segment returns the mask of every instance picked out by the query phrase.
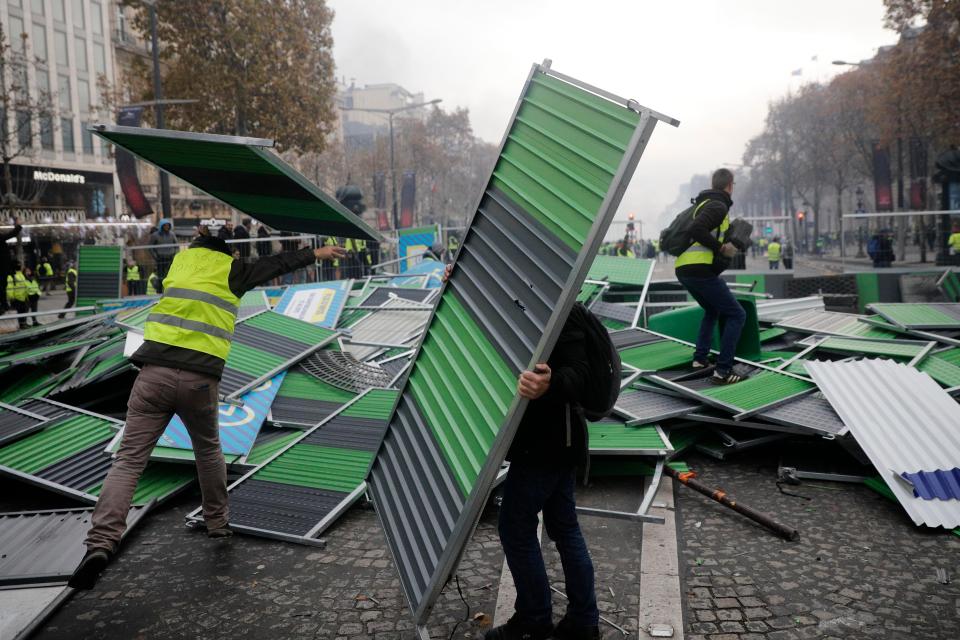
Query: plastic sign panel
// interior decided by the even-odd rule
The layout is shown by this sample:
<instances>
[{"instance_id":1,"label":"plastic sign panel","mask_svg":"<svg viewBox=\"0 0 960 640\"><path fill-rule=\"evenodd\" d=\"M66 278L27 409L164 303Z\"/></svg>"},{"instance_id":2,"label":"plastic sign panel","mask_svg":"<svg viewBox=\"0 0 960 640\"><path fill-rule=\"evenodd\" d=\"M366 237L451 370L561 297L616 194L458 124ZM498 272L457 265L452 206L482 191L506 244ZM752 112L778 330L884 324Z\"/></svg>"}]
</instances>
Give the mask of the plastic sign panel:
<instances>
[{"instance_id":1,"label":"plastic sign panel","mask_svg":"<svg viewBox=\"0 0 960 640\"><path fill-rule=\"evenodd\" d=\"M275 311L289 317L295 318L324 328L335 329L352 287L352 280L337 281L290 286L284 293L277 304Z\"/></svg>"},{"instance_id":2,"label":"plastic sign panel","mask_svg":"<svg viewBox=\"0 0 960 640\"><path fill-rule=\"evenodd\" d=\"M403 229L399 231L398 244L399 258L401 258L399 265L399 272L404 273L416 266L423 260L423 254L430 250L432 246L438 242L440 235L436 226L411 229Z\"/></svg>"}]
</instances>

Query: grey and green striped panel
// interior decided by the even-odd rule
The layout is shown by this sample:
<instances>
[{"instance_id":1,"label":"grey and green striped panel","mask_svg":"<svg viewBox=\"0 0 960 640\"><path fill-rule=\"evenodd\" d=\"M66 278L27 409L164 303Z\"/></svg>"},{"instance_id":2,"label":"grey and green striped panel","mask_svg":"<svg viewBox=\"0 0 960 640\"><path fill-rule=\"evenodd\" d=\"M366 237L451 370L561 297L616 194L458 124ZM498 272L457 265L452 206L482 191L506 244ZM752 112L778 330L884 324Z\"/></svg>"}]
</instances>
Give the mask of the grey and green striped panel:
<instances>
[{"instance_id":1,"label":"grey and green striped panel","mask_svg":"<svg viewBox=\"0 0 960 640\"><path fill-rule=\"evenodd\" d=\"M272 311L266 311L237 322L230 350L224 369L220 387L220 395L232 397L237 396L279 371L285 369L333 340L337 333Z\"/></svg>"},{"instance_id":2,"label":"grey and green striped panel","mask_svg":"<svg viewBox=\"0 0 960 640\"><path fill-rule=\"evenodd\" d=\"M588 274L588 279L599 280L604 280L617 285L628 285L632 287L643 287L649 280L655 266L655 260L612 256L596 256Z\"/></svg>"},{"instance_id":3,"label":"grey and green striped panel","mask_svg":"<svg viewBox=\"0 0 960 640\"><path fill-rule=\"evenodd\" d=\"M589 445L590 454L652 455L664 455L672 449L669 442L657 425L650 424L633 426L627 426L624 422L613 419L606 419L601 421L588 423Z\"/></svg>"},{"instance_id":4,"label":"grey and green striped panel","mask_svg":"<svg viewBox=\"0 0 960 640\"><path fill-rule=\"evenodd\" d=\"M960 303L877 303L868 305L868 308L894 324L910 329L960 329Z\"/></svg>"},{"instance_id":5,"label":"grey and green striped panel","mask_svg":"<svg viewBox=\"0 0 960 640\"><path fill-rule=\"evenodd\" d=\"M230 488L231 527L239 531L309 543L314 540L331 521L331 514L341 511L358 498L374 454L378 448L397 397L396 390L369 389L321 424L308 430L291 447L279 449L252 474Z\"/></svg>"},{"instance_id":6,"label":"grey and green striped panel","mask_svg":"<svg viewBox=\"0 0 960 640\"><path fill-rule=\"evenodd\" d=\"M750 411L773 404L790 397L806 392L815 388L814 383L795 377L771 371L764 370L739 383L712 387L701 390L699 394L722 404L727 408L732 408L742 412Z\"/></svg>"},{"instance_id":7,"label":"grey and green striped panel","mask_svg":"<svg viewBox=\"0 0 960 640\"><path fill-rule=\"evenodd\" d=\"M381 241L378 233L271 151L272 140L98 124L92 131L98 135L232 207L276 229L288 231Z\"/></svg>"},{"instance_id":8,"label":"grey and green striped panel","mask_svg":"<svg viewBox=\"0 0 960 640\"><path fill-rule=\"evenodd\" d=\"M658 116L648 111L638 112L535 65L507 131L500 154L463 241L456 266L437 305L368 478L371 492L416 623L422 624L457 561L465 539L474 526L523 408L516 396L516 377L554 344L606 228Z\"/></svg>"},{"instance_id":9,"label":"grey and green striped panel","mask_svg":"<svg viewBox=\"0 0 960 640\"><path fill-rule=\"evenodd\" d=\"M335 387L305 372L298 366L287 372L270 409L270 420L277 425L302 428L317 424L343 405L356 397L355 393Z\"/></svg>"},{"instance_id":10,"label":"grey and green striped panel","mask_svg":"<svg viewBox=\"0 0 960 640\"><path fill-rule=\"evenodd\" d=\"M119 246L89 245L81 245L78 251L77 272L77 306L93 306L98 299L119 297L121 292L121 272L123 256L123 249Z\"/></svg>"}]
</instances>

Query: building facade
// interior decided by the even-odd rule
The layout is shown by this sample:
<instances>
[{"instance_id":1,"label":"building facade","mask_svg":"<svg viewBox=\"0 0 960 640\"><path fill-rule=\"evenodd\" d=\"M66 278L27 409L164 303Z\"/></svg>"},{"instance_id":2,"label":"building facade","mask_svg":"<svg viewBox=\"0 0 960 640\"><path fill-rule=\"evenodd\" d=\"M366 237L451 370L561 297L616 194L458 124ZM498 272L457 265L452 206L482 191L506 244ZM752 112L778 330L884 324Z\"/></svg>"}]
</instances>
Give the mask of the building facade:
<instances>
[{"instance_id":1,"label":"building facade","mask_svg":"<svg viewBox=\"0 0 960 640\"><path fill-rule=\"evenodd\" d=\"M393 110L424 102L424 93L413 93L394 83L369 84L361 87L351 83L341 82L338 88L338 112L341 138L348 149L368 148L372 147L377 136L386 134L390 120L386 113L378 113L377 110ZM425 119L428 113L426 106L402 112L403 117Z\"/></svg>"}]
</instances>

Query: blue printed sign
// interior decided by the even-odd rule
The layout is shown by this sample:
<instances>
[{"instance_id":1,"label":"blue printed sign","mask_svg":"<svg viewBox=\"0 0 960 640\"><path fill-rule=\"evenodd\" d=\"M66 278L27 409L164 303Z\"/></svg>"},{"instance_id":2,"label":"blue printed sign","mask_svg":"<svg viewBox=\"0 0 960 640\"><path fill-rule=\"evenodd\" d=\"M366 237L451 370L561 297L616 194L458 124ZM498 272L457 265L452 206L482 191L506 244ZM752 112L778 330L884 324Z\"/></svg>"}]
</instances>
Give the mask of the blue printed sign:
<instances>
[{"instance_id":1,"label":"blue printed sign","mask_svg":"<svg viewBox=\"0 0 960 640\"><path fill-rule=\"evenodd\" d=\"M345 305L352 285L350 280L342 280L289 286L277 304L274 310L289 317L296 318L327 329L335 329Z\"/></svg>"}]
</instances>

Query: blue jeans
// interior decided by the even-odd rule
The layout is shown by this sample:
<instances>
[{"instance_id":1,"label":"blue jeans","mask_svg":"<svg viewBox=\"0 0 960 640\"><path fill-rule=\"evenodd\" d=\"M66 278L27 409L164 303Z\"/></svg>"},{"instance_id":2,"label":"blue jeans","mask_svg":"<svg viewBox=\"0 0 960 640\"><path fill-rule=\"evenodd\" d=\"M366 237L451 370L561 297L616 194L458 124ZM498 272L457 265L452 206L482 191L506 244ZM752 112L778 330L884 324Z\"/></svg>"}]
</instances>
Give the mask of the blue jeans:
<instances>
[{"instance_id":1,"label":"blue jeans","mask_svg":"<svg viewBox=\"0 0 960 640\"><path fill-rule=\"evenodd\" d=\"M702 362L706 361L712 343L714 328L719 318L723 320L720 344L720 351L717 361L717 373L724 375L732 370L738 341L746 319L746 313L723 280L717 276L706 278L677 277L680 282L704 310L704 316L701 323L696 343L695 359Z\"/></svg>"},{"instance_id":2,"label":"blue jeans","mask_svg":"<svg viewBox=\"0 0 960 640\"><path fill-rule=\"evenodd\" d=\"M519 619L526 625L537 626L552 622L552 597L539 542L537 538L538 514L542 510L545 532L555 543L561 558L568 601L566 616L576 626L598 626L599 617L594 586L594 572L591 560L577 520L574 496L575 470L552 470L524 466L513 463L510 467L504 486L499 517L499 535L516 587L515 611Z\"/></svg>"}]
</instances>

